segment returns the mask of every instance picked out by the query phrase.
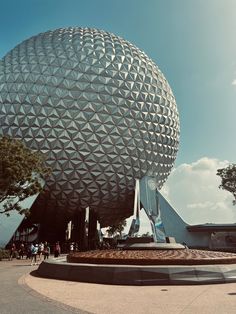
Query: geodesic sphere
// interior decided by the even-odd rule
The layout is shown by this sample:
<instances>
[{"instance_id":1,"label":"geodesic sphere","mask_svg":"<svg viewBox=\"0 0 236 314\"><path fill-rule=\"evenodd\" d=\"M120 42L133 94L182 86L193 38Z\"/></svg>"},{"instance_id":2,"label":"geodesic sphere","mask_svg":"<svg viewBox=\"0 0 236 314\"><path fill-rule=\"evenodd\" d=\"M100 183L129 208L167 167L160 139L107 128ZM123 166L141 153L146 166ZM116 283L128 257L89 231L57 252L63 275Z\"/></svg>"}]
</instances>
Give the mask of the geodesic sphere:
<instances>
[{"instance_id":1,"label":"geodesic sphere","mask_svg":"<svg viewBox=\"0 0 236 314\"><path fill-rule=\"evenodd\" d=\"M47 196L42 195L39 200L47 211L65 211L70 212L88 206L98 211L103 226L112 220L125 216L132 206L130 199L133 193L135 178L140 178L147 174L155 175L160 189L169 174L176 156L179 139L179 119L175 100L169 85L160 70L146 55L133 45L119 37L101 30L75 27L55 30L34 36L18 45L3 58L0 64L0 114L1 132L17 138L23 138L28 147L39 150L45 154L47 162L53 170L51 177L47 181Z\"/></svg>"}]
</instances>

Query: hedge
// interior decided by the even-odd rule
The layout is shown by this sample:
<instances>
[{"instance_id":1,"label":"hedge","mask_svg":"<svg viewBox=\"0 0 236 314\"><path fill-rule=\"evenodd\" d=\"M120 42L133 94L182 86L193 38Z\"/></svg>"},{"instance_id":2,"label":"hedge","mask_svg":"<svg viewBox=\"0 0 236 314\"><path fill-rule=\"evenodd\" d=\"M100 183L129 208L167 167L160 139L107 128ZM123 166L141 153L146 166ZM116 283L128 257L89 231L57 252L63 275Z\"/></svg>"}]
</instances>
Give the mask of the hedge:
<instances>
[{"instance_id":1,"label":"hedge","mask_svg":"<svg viewBox=\"0 0 236 314\"><path fill-rule=\"evenodd\" d=\"M10 251L9 250L1 249L0 247L0 260L5 259L9 259L10 253Z\"/></svg>"}]
</instances>

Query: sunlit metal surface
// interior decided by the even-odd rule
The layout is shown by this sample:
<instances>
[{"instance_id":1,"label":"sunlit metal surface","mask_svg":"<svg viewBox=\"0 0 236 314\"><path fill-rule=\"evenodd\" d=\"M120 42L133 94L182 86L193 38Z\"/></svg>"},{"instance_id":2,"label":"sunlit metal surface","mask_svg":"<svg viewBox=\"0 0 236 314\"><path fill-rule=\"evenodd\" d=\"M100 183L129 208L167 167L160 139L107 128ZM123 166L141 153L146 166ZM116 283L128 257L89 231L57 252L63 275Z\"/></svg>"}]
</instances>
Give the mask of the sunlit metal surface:
<instances>
[{"instance_id":1,"label":"sunlit metal surface","mask_svg":"<svg viewBox=\"0 0 236 314\"><path fill-rule=\"evenodd\" d=\"M29 147L42 151L47 157L47 162L53 169L52 175L47 181L47 194L41 196L39 204L46 210L57 213L64 211L71 213L79 208L89 207L98 211L102 226L128 215L126 211L132 210L133 195L135 178L140 178L147 174L157 177L158 189L162 186L171 170L177 153L179 138L179 118L174 96L167 81L157 66L140 50L128 42L110 33L95 29L81 28L65 28L40 34L21 43L8 53L0 63L0 117L1 133L24 139Z\"/></svg>"}]
</instances>

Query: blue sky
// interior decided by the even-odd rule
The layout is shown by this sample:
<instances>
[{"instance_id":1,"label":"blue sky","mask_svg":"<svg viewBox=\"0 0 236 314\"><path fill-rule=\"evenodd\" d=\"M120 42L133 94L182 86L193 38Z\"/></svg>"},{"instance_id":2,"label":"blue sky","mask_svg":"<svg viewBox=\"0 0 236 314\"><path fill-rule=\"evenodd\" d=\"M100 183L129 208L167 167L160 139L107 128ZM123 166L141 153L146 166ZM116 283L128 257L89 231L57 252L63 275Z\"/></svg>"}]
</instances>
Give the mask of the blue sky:
<instances>
[{"instance_id":1,"label":"blue sky","mask_svg":"<svg viewBox=\"0 0 236 314\"><path fill-rule=\"evenodd\" d=\"M232 0L115 0L11 0L5 1L1 0L0 39L0 58L20 42L38 33L57 28L71 26L92 27L102 29L116 34L136 45L155 61L168 80L175 96L180 114L181 130L180 146L176 163L176 167L181 169L182 164L190 165L194 171L209 166L215 174L215 169L225 160L236 163L236 147L234 143L236 131L236 108L235 104L236 92L236 42L235 38L236 20L236 1ZM187 204L193 209L198 202ZM196 168L196 164L201 168Z\"/></svg>"}]
</instances>

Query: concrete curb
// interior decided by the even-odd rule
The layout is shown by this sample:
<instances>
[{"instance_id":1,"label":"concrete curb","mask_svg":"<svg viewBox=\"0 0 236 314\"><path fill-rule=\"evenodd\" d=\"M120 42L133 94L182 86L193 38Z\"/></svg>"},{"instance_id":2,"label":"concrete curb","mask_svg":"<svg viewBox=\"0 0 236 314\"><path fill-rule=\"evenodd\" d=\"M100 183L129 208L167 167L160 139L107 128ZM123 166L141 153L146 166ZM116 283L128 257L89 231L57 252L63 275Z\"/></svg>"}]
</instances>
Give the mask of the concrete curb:
<instances>
[{"instance_id":1,"label":"concrete curb","mask_svg":"<svg viewBox=\"0 0 236 314\"><path fill-rule=\"evenodd\" d=\"M167 265L163 266L123 265L109 265L91 264L67 263L65 258L45 261L41 263L37 271L37 275L41 277L73 281L102 284L123 285L137 285L141 286L148 285L192 285L236 282L236 264L197 265L189 266L179 266Z\"/></svg>"}]
</instances>

